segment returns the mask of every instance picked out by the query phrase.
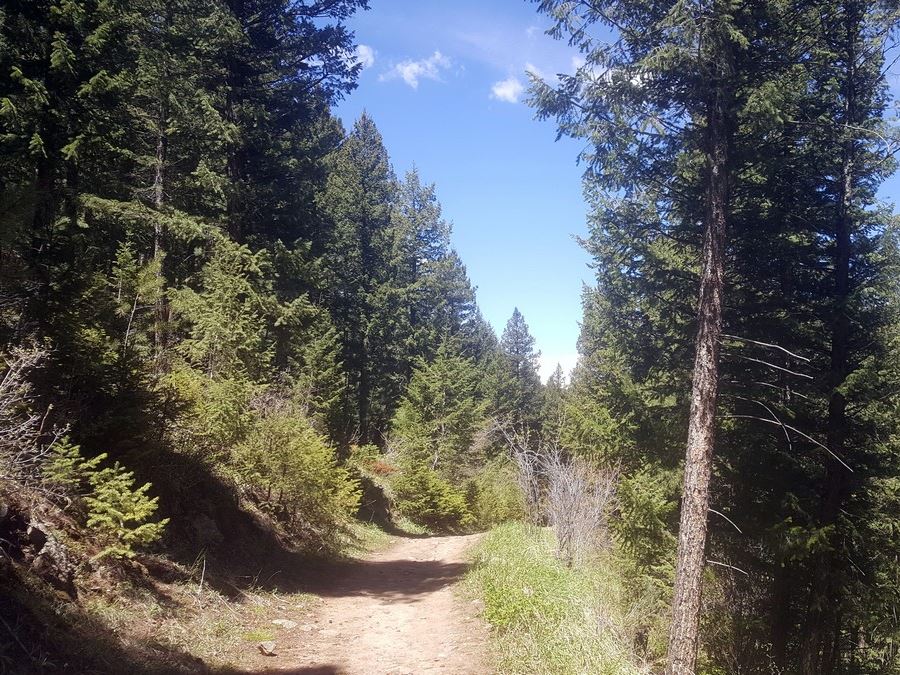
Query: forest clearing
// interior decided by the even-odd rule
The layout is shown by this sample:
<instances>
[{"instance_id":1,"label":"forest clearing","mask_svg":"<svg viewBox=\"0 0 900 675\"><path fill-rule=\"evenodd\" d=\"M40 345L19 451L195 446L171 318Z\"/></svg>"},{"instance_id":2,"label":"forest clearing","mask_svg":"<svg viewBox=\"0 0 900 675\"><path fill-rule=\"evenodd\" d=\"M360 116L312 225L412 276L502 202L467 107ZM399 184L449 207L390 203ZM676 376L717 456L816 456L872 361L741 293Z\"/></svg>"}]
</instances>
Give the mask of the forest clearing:
<instances>
[{"instance_id":1,"label":"forest clearing","mask_svg":"<svg viewBox=\"0 0 900 675\"><path fill-rule=\"evenodd\" d=\"M895 0L531 0L3 0L0 4L0 675L230 673L386 674L900 675L900 225L894 205L900 193L900 4Z\"/></svg>"}]
</instances>

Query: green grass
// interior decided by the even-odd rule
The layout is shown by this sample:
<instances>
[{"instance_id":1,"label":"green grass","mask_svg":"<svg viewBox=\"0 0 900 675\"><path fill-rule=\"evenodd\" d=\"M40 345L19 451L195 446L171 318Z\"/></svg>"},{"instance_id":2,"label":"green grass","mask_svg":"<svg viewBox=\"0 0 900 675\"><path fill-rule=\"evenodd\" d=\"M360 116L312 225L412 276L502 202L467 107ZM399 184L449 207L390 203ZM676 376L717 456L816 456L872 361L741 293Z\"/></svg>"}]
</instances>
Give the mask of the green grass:
<instances>
[{"instance_id":1,"label":"green grass","mask_svg":"<svg viewBox=\"0 0 900 675\"><path fill-rule=\"evenodd\" d=\"M254 629L243 634L243 639L250 642L261 642L275 639L275 634L273 631L265 629Z\"/></svg>"},{"instance_id":2,"label":"green grass","mask_svg":"<svg viewBox=\"0 0 900 675\"><path fill-rule=\"evenodd\" d=\"M391 534L375 524L354 521L350 524L345 533L341 542L339 554L348 557L355 557L383 549L392 543L394 539ZM410 521L403 517L398 517L395 521L396 534L423 535L429 533L427 529Z\"/></svg>"},{"instance_id":3,"label":"green grass","mask_svg":"<svg viewBox=\"0 0 900 675\"><path fill-rule=\"evenodd\" d=\"M569 569L555 559L553 536L550 531L510 522L488 533L475 550L473 568L467 579L467 589L484 602L483 616L493 627L493 637L500 673L584 673L616 675L647 672L631 652L626 625L628 621L626 595L612 560L600 558L580 568Z\"/></svg>"},{"instance_id":4,"label":"green grass","mask_svg":"<svg viewBox=\"0 0 900 675\"><path fill-rule=\"evenodd\" d=\"M343 539L340 553L349 557L353 557L384 548L391 542L391 536L375 524L354 521L350 525Z\"/></svg>"}]
</instances>

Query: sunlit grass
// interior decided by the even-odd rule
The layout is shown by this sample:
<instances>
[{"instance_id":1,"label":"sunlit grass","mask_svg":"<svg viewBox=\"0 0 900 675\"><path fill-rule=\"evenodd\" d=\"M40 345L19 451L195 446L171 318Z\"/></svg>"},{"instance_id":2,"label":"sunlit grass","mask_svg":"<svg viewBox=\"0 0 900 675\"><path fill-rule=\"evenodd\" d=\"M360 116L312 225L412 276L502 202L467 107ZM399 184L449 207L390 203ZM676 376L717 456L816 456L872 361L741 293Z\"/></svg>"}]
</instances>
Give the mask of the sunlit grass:
<instances>
[{"instance_id":1,"label":"sunlit grass","mask_svg":"<svg viewBox=\"0 0 900 675\"><path fill-rule=\"evenodd\" d=\"M492 626L499 671L503 673L591 673L615 675L646 672L633 656L626 634L625 601L623 585L614 572L614 566L601 557L579 568L568 568L554 557L553 534L548 530L512 523L500 526L486 535L474 553L474 565L467 580L468 590L484 602L483 616Z\"/></svg>"}]
</instances>

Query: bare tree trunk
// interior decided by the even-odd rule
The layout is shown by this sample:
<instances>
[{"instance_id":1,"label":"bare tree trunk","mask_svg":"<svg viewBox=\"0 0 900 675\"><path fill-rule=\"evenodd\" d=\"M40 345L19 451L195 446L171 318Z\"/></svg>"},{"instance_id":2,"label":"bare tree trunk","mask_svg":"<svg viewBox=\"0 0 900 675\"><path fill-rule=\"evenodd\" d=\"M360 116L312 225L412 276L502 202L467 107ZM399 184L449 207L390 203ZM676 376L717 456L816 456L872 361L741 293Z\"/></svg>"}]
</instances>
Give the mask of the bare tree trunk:
<instances>
[{"instance_id":1,"label":"bare tree trunk","mask_svg":"<svg viewBox=\"0 0 900 675\"><path fill-rule=\"evenodd\" d=\"M667 675L693 675L698 649L702 578L705 562L710 477L715 437L715 423L719 378L719 339L721 334L728 196L727 154L728 146L727 118L729 107L726 83L721 80L712 84L707 113L707 149L706 208L694 370L685 465L672 615L667 658Z\"/></svg>"}]
</instances>

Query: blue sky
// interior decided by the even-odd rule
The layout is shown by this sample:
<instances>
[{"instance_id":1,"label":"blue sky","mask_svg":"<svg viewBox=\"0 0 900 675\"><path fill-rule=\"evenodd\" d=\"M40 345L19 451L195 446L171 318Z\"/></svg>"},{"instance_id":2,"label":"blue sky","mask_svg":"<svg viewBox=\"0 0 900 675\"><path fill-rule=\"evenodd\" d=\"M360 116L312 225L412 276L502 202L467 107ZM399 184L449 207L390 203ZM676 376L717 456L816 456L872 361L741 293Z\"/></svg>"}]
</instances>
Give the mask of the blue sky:
<instances>
[{"instance_id":1,"label":"blue sky","mask_svg":"<svg viewBox=\"0 0 900 675\"><path fill-rule=\"evenodd\" d=\"M580 145L567 138L556 143L554 124L534 120L534 111L523 103L528 69L547 75L572 71L575 51L543 34L550 22L525 0L439 2L435 0L370 0L371 10L357 14L349 23L361 47L359 54L365 65L357 89L336 108L347 129L365 108L380 129L398 176L416 165L424 181L435 183L445 218L453 224L453 243L466 264L472 283L478 287L478 304L499 335L516 305L523 313L542 353L542 374L547 375L559 361L567 370L575 364L582 283L592 279L588 256L572 237L586 232L580 168L575 164Z\"/></svg>"},{"instance_id":2,"label":"blue sky","mask_svg":"<svg viewBox=\"0 0 900 675\"><path fill-rule=\"evenodd\" d=\"M554 123L535 121L534 111L523 103L529 70L545 77L574 70L576 51L544 34L549 23L528 0L370 0L371 10L356 14L349 23L360 45L358 56L365 65L357 88L336 110L348 129L363 110L367 110L381 130L398 176L416 165L424 181L435 183L446 219L454 224L453 243L465 262L483 312L499 334L516 305L522 311L542 353L542 374L545 378L559 361L567 371L575 365L582 284L593 279L588 257L572 236L586 234L586 210L581 191L581 170L575 162L580 146L570 138L556 142ZM900 192L900 177L894 176L882 186L881 197L895 203ZM888 79L895 96L900 88L900 77L894 71Z\"/></svg>"}]
</instances>

